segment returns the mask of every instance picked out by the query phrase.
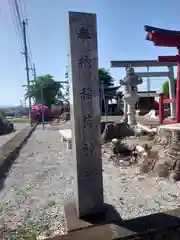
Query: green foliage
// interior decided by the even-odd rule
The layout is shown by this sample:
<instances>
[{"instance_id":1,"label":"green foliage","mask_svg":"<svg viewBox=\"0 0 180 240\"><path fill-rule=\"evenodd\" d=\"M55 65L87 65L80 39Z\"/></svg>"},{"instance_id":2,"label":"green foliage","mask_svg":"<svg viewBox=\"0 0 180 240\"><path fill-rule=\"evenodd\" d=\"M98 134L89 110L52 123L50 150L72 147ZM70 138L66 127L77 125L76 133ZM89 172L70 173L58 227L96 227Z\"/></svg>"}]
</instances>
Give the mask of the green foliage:
<instances>
[{"instance_id":1,"label":"green foliage","mask_svg":"<svg viewBox=\"0 0 180 240\"><path fill-rule=\"evenodd\" d=\"M30 90L28 95L28 93L27 91L25 95L27 99L29 95L36 101L34 102L37 103L41 103L41 87L43 87L43 90L44 104L51 108L51 105L56 103L58 101L56 100L61 100L63 99L62 88L63 88L61 84L60 83L55 81L53 77L51 75L47 74L48 75L45 75L37 77L35 81L33 79L30 84Z\"/></svg>"},{"instance_id":2,"label":"green foliage","mask_svg":"<svg viewBox=\"0 0 180 240\"><path fill-rule=\"evenodd\" d=\"M63 95L62 89L63 87L58 81L57 83L54 79L52 75L46 74L48 75L38 76L35 81L33 79L30 83L30 89L29 94L27 90L25 96L27 100L28 96L30 96L35 102L36 103L41 103L41 87L43 84L43 90L44 104L51 108L51 105L56 104L62 101L68 101L69 99L69 85L65 90ZM104 87L113 86L114 84L114 80L111 75L109 71L103 68L99 68L99 80L103 82L104 83Z\"/></svg>"},{"instance_id":3,"label":"green foliage","mask_svg":"<svg viewBox=\"0 0 180 240\"><path fill-rule=\"evenodd\" d=\"M165 97L169 97L169 82L167 79L167 82L166 80L162 86L162 92L163 92ZM175 90L176 88L176 78L174 82L175 86Z\"/></svg>"},{"instance_id":4,"label":"green foliage","mask_svg":"<svg viewBox=\"0 0 180 240\"><path fill-rule=\"evenodd\" d=\"M27 124L30 122L29 119L25 118L21 118L19 119L11 119L10 122L14 124L18 123Z\"/></svg>"},{"instance_id":5,"label":"green foliage","mask_svg":"<svg viewBox=\"0 0 180 240\"><path fill-rule=\"evenodd\" d=\"M124 95L123 92L118 91L117 94L117 96L121 99L122 99Z\"/></svg>"},{"instance_id":6,"label":"green foliage","mask_svg":"<svg viewBox=\"0 0 180 240\"><path fill-rule=\"evenodd\" d=\"M4 112L0 109L0 123L2 124L9 125L10 122L5 118L5 116Z\"/></svg>"},{"instance_id":7,"label":"green foliage","mask_svg":"<svg viewBox=\"0 0 180 240\"><path fill-rule=\"evenodd\" d=\"M69 87L68 84L65 88L64 99L67 103L69 100Z\"/></svg>"},{"instance_id":8,"label":"green foliage","mask_svg":"<svg viewBox=\"0 0 180 240\"><path fill-rule=\"evenodd\" d=\"M5 226L2 232L2 239L17 240L37 240L37 236L41 233L40 232L35 226L37 226L33 223L29 221L21 226L17 229L11 230L9 229Z\"/></svg>"},{"instance_id":9,"label":"green foliage","mask_svg":"<svg viewBox=\"0 0 180 240\"><path fill-rule=\"evenodd\" d=\"M99 79L101 83L102 81L105 87L112 86L114 85L114 80L111 75L109 71L110 70L103 69L105 68L100 68L99 71Z\"/></svg>"}]
</instances>

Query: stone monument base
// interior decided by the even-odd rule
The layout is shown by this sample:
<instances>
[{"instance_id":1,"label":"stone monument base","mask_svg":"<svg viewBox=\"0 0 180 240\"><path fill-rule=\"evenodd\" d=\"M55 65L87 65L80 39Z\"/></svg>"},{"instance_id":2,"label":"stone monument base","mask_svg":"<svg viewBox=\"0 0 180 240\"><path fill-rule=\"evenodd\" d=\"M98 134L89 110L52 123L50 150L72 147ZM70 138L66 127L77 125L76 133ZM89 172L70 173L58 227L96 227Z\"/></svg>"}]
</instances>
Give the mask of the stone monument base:
<instances>
[{"instance_id":1,"label":"stone monument base","mask_svg":"<svg viewBox=\"0 0 180 240\"><path fill-rule=\"evenodd\" d=\"M78 218L76 208L76 203L74 202L72 202L65 205L65 212L67 227L68 233L70 232L88 228L91 228L95 226L104 225L112 223L120 224L122 221L122 220L118 213L113 206L106 204L104 204L104 206L101 212L97 214L90 215L82 218Z\"/></svg>"},{"instance_id":2,"label":"stone monument base","mask_svg":"<svg viewBox=\"0 0 180 240\"><path fill-rule=\"evenodd\" d=\"M123 221L118 215L111 205L105 205L105 211L99 215L89 217L86 219L79 219L76 212L75 203L70 203L65 206L65 212L67 224L68 234L63 236L57 236L52 238L48 238L48 240L77 240L81 239L92 240L98 239L97 240L113 240L117 239L121 240L126 239L165 239L169 240L176 239L180 239L180 209L175 209L167 212L163 212L137 218Z\"/></svg>"},{"instance_id":3,"label":"stone monument base","mask_svg":"<svg viewBox=\"0 0 180 240\"><path fill-rule=\"evenodd\" d=\"M149 113L150 110L144 109L139 109L137 110L136 111L136 116L143 116Z\"/></svg>"}]
</instances>

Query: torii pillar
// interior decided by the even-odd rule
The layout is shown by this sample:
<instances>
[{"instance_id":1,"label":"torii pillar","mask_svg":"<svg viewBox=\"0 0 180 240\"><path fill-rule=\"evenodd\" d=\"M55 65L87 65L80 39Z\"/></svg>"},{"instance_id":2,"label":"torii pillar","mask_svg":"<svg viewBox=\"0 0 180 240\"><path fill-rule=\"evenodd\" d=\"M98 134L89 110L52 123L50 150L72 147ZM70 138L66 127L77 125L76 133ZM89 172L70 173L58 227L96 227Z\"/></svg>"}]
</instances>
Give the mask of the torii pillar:
<instances>
[{"instance_id":1,"label":"torii pillar","mask_svg":"<svg viewBox=\"0 0 180 240\"><path fill-rule=\"evenodd\" d=\"M147 40L153 41L154 45L157 46L172 47L176 47L178 50L178 55L174 56L159 56L158 59L159 62L177 62L177 74L176 93L176 119L177 123L180 123L180 31L174 31L163 29L153 27L149 26L145 26L145 31L148 32L147 36Z\"/></svg>"}]
</instances>

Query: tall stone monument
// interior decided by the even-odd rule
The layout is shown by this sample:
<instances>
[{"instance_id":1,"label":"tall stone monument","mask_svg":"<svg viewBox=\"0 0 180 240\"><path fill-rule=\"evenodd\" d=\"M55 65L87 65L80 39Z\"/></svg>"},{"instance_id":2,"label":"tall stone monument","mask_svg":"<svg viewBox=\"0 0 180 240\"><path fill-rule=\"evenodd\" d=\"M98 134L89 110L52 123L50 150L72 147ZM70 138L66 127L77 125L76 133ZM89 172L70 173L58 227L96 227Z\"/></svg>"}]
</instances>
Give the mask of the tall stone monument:
<instances>
[{"instance_id":1,"label":"tall stone monument","mask_svg":"<svg viewBox=\"0 0 180 240\"><path fill-rule=\"evenodd\" d=\"M92 14L73 12L69 12L69 21L70 53L69 57L70 62L69 65L70 97L72 128L73 160L75 164L76 172L76 186L77 190L76 195L76 204L77 214L79 218L99 213L103 208L103 186L102 169L101 146L100 121L99 90L98 61L96 15Z\"/></svg>"}]
</instances>

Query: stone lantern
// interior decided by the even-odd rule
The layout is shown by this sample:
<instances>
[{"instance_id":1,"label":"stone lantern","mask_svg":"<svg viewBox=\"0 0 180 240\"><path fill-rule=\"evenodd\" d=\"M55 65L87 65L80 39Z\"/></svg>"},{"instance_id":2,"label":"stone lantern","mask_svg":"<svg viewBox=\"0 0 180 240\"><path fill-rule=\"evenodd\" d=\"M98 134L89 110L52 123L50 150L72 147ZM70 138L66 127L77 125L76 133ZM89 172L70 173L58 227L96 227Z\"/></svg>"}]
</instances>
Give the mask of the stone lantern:
<instances>
[{"instance_id":1,"label":"stone lantern","mask_svg":"<svg viewBox=\"0 0 180 240\"><path fill-rule=\"evenodd\" d=\"M124 109L125 119L127 113L127 121L130 126L134 126L136 124L135 113L135 105L139 97L138 94L138 89L137 85L141 84L143 80L135 74L134 69L131 67L129 67L126 72L126 75L123 80L120 80L121 85L125 86L124 87Z\"/></svg>"}]
</instances>

